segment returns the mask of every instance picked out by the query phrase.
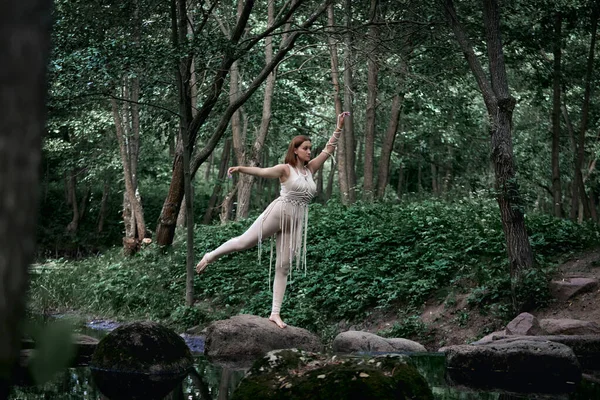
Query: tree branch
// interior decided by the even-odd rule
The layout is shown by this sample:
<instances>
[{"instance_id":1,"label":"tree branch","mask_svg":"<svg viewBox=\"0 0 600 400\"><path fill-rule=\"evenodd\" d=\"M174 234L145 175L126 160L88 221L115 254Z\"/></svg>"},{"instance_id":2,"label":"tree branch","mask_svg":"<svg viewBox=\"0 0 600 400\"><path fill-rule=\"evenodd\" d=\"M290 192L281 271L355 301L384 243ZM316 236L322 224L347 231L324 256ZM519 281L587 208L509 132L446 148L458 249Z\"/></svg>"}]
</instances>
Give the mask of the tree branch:
<instances>
[{"instance_id":1,"label":"tree branch","mask_svg":"<svg viewBox=\"0 0 600 400\"><path fill-rule=\"evenodd\" d=\"M300 30L289 35L278 53L274 56L272 61L265 66L248 87L247 91L242 94L233 102L229 105L222 115L219 124L203 149L197 152L192 159L191 168L192 175L193 177L200 166L210 155L218 143L228 126L232 115L240 106L244 104L251 95L257 90L267 77L276 67L290 50L294 47L296 41L301 34ZM300 26L304 29L310 27L315 21L326 9L328 5L332 0L327 0Z\"/></svg>"}]
</instances>

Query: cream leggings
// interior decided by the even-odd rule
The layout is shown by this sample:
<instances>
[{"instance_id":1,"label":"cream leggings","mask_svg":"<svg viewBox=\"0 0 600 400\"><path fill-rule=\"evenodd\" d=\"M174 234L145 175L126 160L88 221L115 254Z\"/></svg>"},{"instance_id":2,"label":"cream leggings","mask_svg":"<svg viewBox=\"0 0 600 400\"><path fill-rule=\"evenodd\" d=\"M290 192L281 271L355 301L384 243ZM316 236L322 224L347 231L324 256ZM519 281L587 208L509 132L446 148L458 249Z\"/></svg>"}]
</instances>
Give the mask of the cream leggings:
<instances>
[{"instance_id":1,"label":"cream leggings","mask_svg":"<svg viewBox=\"0 0 600 400\"><path fill-rule=\"evenodd\" d=\"M286 289L287 279L293 254L297 246L296 236L291 232L298 232L299 227L295 220L302 220L302 218L293 218L294 213L292 209L294 205L278 200L273 202L242 235L229 240L210 253L208 258L213 261L224 255L237 251L245 250L255 246L261 241L276 234L276 264L273 291L272 314L279 314Z\"/></svg>"}]
</instances>

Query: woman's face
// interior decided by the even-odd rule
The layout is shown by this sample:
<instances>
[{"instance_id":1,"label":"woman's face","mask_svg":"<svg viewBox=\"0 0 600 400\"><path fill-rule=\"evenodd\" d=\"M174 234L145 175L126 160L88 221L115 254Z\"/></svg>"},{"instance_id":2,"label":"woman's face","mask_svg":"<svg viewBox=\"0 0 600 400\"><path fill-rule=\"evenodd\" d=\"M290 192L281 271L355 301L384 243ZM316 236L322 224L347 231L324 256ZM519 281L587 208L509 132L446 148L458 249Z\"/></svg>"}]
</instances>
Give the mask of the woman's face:
<instances>
[{"instance_id":1,"label":"woman's face","mask_svg":"<svg viewBox=\"0 0 600 400\"><path fill-rule=\"evenodd\" d=\"M311 160L311 149L312 145L310 141L304 141L297 149L296 147L295 153L300 161L301 161L305 163Z\"/></svg>"}]
</instances>

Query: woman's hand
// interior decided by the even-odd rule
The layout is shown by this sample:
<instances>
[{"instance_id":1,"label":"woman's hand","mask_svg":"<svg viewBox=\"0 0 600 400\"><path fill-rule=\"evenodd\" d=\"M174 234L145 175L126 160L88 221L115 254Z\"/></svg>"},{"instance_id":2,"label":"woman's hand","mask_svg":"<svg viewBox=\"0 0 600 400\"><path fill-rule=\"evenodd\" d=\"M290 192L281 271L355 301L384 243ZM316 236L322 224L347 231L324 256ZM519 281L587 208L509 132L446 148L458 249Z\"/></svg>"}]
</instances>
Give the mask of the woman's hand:
<instances>
[{"instance_id":1,"label":"woman's hand","mask_svg":"<svg viewBox=\"0 0 600 400\"><path fill-rule=\"evenodd\" d=\"M228 177L232 177L232 174L235 173L239 173L240 171L240 167L238 166L233 166L235 167L230 167L227 172Z\"/></svg>"},{"instance_id":2,"label":"woman's hand","mask_svg":"<svg viewBox=\"0 0 600 400\"><path fill-rule=\"evenodd\" d=\"M342 130L344 123L344 119L345 117L350 115L350 112L342 112L342 113L338 115L336 129L338 130Z\"/></svg>"}]
</instances>

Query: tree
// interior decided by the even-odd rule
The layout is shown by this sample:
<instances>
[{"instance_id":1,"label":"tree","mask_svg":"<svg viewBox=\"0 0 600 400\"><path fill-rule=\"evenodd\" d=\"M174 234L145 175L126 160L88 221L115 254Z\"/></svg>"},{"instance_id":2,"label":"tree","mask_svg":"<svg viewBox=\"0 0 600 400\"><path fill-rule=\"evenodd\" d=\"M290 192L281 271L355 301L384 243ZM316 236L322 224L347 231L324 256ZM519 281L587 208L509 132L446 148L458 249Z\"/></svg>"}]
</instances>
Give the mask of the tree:
<instances>
[{"instance_id":1,"label":"tree","mask_svg":"<svg viewBox=\"0 0 600 400\"><path fill-rule=\"evenodd\" d=\"M45 123L46 71L50 45L50 16L51 2L39 0L0 1L0 57L3 61L0 65L0 127L0 215L0 272L2 289L0 293L0 398L8 398L13 370L19 359L22 320L25 309L27 282L27 270L35 252L35 237L38 194L38 179L41 151L41 140Z\"/></svg>"},{"instance_id":2,"label":"tree","mask_svg":"<svg viewBox=\"0 0 600 400\"><path fill-rule=\"evenodd\" d=\"M516 101L510 94L504 61L503 48L500 29L500 15L497 0L482 0L483 12L483 23L485 27L487 51L489 66L489 80L480 62L476 55L463 27L460 23L452 0L444 0L443 6L447 20L460 46L481 91L489 118L492 160L495 173L496 197L499 205L509 261L510 273L514 291L519 284L523 271L534 266L533 253L525 226L523 204L517 181L512 144L512 116Z\"/></svg>"}]
</instances>

